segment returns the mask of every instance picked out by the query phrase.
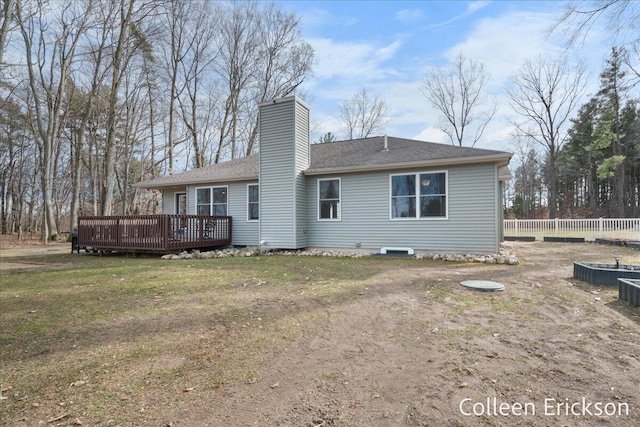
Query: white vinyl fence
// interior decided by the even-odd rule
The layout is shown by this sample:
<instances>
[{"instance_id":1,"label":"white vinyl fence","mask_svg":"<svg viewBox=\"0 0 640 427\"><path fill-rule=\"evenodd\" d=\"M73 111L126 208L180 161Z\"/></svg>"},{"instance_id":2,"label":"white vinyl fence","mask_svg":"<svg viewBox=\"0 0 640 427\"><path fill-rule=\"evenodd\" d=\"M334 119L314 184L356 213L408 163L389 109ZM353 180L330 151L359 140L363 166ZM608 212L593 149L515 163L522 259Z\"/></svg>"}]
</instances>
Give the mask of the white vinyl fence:
<instances>
[{"instance_id":1,"label":"white vinyl fence","mask_svg":"<svg viewBox=\"0 0 640 427\"><path fill-rule=\"evenodd\" d=\"M504 235L511 237L534 237L538 240L543 240L544 237L581 237L587 240L593 240L597 238L620 239L640 241L640 218L599 218L595 219L548 219L504 220Z\"/></svg>"}]
</instances>

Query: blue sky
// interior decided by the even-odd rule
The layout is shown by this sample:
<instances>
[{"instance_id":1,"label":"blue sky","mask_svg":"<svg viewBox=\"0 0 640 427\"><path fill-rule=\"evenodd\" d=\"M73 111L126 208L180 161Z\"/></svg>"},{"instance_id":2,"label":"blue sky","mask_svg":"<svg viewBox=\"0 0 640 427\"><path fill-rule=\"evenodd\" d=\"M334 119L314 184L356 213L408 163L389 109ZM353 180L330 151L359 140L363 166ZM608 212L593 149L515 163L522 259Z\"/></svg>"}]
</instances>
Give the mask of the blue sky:
<instances>
[{"instance_id":1,"label":"blue sky","mask_svg":"<svg viewBox=\"0 0 640 427\"><path fill-rule=\"evenodd\" d=\"M590 67L590 77L586 95L597 90L598 74L610 51L611 40L601 26L594 27L583 44L565 52L565 39L549 36L548 30L564 9L565 1L431 1L427 2L375 1L285 1L281 5L302 17L303 36L315 49L314 75L304 85L309 96L305 100L311 107L313 141L329 130L342 138L339 115L340 104L363 87L385 100L389 106L391 119L385 133L394 136L449 143L447 137L439 129L438 116L420 90L427 69L436 64L445 65L460 52L466 57L483 62L491 77L488 94L496 100L499 107L492 123L476 147L513 151L511 117L504 93L509 81L524 61L545 53L564 55L576 60L584 60Z\"/></svg>"}]
</instances>

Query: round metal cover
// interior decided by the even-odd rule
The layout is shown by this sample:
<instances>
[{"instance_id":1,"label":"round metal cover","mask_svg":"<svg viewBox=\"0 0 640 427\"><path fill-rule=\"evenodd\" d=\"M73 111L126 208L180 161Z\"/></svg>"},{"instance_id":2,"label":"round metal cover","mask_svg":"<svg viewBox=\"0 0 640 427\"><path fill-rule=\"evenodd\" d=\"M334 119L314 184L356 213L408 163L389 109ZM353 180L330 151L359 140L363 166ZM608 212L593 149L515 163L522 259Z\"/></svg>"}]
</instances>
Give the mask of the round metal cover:
<instances>
[{"instance_id":1,"label":"round metal cover","mask_svg":"<svg viewBox=\"0 0 640 427\"><path fill-rule=\"evenodd\" d=\"M461 285L470 288L477 290L490 292L495 291L504 291L506 287L502 284L497 282L485 280L466 280L461 282Z\"/></svg>"}]
</instances>

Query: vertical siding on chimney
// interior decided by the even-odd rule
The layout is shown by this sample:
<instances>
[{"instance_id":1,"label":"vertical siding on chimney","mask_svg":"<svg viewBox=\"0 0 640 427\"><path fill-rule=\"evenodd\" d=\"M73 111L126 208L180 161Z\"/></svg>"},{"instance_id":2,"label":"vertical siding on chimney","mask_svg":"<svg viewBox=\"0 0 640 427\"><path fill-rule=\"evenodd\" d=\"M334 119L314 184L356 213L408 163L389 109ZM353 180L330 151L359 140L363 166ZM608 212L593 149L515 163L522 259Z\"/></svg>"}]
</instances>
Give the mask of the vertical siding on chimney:
<instances>
[{"instance_id":1,"label":"vertical siding on chimney","mask_svg":"<svg viewBox=\"0 0 640 427\"><path fill-rule=\"evenodd\" d=\"M302 172L309 167L309 109L300 99L293 97L260 104L260 241L266 241L265 246L273 248L299 248L307 246L306 232L307 218L306 183Z\"/></svg>"}]
</instances>

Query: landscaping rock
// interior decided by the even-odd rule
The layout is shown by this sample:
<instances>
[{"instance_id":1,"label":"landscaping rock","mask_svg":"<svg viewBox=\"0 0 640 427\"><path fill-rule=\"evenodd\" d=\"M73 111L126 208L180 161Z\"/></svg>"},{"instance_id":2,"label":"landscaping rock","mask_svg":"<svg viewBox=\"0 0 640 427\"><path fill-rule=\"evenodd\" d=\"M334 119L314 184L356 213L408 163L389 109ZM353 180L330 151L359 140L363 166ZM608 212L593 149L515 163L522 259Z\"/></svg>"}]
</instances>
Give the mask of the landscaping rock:
<instances>
[{"instance_id":1,"label":"landscaping rock","mask_svg":"<svg viewBox=\"0 0 640 427\"><path fill-rule=\"evenodd\" d=\"M321 249L299 250L277 250L261 249L257 247L249 247L241 249L230 248L222 249L218 249L206 252L195 250L191 252L183 252L179 254L171 254L163 255L161 259L166 260L197 259L228 258L233 257L250 257L263 255L306 256L315 256L345 258L362 258L370 255L348 251L326 250ZM417 254L413 257L418 260L427 260L453 262L470 262L496 264L519 265L518 258L510 251L503 248L496 254L490 254L482 255L469 253L449 254Z\"/></svg>"}]
</instances>

